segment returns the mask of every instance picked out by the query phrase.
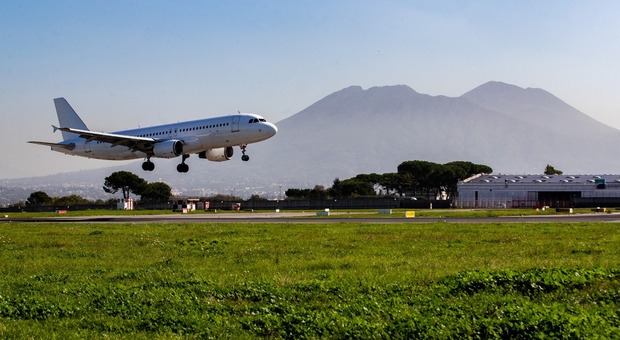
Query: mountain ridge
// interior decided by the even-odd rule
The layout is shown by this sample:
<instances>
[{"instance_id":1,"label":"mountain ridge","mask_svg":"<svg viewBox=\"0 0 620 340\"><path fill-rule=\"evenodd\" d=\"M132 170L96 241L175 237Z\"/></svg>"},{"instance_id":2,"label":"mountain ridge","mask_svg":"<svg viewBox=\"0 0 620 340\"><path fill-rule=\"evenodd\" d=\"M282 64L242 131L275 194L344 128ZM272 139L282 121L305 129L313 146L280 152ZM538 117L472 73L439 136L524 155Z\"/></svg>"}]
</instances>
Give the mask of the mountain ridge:
<instances>
[{"instance_id":1,"label":"mountain ridge","mask_svg":"<svg viewBox=\"0 0 620 340\"><path fill-rule=\"evenodd\" d=\"M521 88L517 86L500 82L492 81L481 85L465 93L461 97L483 107L510 115L512 117L524 120L537 121L543 124L553 124L555 121L565 119L568 111L569 115L574 121L573 127L579 124L587 124L589 128L594 128L599 124L597 133L603 133L612 134L618 132L618 130L608 126L602 127L604 124L581 112L554 95L542 89L536 88ZM544 114L541 114L541 107L545 107ZM507 110L508 106L513 109Z\"/></svg>"}]
</instances>

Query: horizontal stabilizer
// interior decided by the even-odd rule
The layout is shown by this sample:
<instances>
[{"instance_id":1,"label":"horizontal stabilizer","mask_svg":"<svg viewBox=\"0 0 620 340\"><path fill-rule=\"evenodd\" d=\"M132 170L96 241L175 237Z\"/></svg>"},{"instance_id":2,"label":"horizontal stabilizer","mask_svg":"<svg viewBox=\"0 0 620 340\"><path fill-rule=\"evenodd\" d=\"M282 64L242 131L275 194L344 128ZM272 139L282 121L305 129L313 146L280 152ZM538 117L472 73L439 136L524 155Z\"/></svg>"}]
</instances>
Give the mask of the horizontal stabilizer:
<instances>
[{"instance_id":1,"label":"horizontal stabilizer","mask_svg":"<svg viewBox=\"0 0 620 340\"><path fill-rule=\"evenodd\" d=\"M69 143L65 144L59 143L46 142L38 141L28 141L28 143L46 146L63 148L68 150L72 150L75 149L75 143Z\"/></svg>"}]
</instances>

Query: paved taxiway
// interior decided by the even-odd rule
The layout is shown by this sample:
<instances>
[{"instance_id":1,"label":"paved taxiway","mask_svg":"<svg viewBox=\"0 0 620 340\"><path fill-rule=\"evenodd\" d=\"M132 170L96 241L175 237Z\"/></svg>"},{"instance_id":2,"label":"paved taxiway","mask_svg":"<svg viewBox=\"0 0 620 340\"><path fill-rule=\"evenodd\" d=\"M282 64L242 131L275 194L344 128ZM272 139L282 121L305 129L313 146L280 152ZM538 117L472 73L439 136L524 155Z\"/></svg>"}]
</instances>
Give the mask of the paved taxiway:
<instances>
[{"instance_id":1,"label":"paved taxiway","mask_svg":"<svg viewBox=\"0 0 620 340\"><path fill-rule=\"evenodd\" d=\"M233 223L332 223L345 222L368 223L425 223L438 222L461 223L527 223L558 222L562 223L575 222L620 222L620 214L587 214L565 215L525 216L494 217L456 218L428 218L424 217L408 218L380 217L361 217L357 214L352 214L349 218L347 213L341 213L337 216L323 216L319 217L314 213L293 212L279 213L265 212L267 213L232 213L210 214L177 214L155 215L107 216L89 216L73 217L69 216L57 217L29 218L20 218L13 215L0 219L0 223L5 222L30 222L71 223L81 222L92 223Z\"/></svg>"}]
</instances>

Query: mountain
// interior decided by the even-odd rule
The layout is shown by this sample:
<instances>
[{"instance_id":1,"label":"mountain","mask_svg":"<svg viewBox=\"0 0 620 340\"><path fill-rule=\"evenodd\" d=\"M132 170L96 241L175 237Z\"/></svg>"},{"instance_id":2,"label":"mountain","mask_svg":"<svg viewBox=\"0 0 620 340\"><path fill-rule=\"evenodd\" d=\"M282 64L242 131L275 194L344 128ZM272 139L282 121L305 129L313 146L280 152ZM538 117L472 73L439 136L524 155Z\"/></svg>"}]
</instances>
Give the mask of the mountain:
<instances>
[{"instance_id":1,"label":"mountain","mask_svg":"<svg viewBox=\"0 0 620 340\"><path fill-rule=\"evenodd\" d=\"M248 196L255 194L276 198L288 187L308 188L318 184L329 186L336 177L343 179L362 173L377 173L394 172L401 162L409 160L426 160L440 163L462 160L489 165L497 172L518 174L541 173L547 164L572 174L599 173L617 173L618 163L615 159L616 146L620 144L620 132L595 120L542 89L524 88L499 82L488 82L458 97L434 96L419 93L404 85L374 87L365 90L358 86L352 86L333 93L295 114L277 123L279 133L269 140L248 147L250 162L233 161L218 163L207 162L192 156L188 162L191 168L189 174L179 174L175 171L178 160L156 160L157 167L154 172L143 173L138 162L115 168L52 176L22 181L22 185L38 183L90 183L93 192L106 197L101 188L105 176L120 169L134 172L149 181L163 181L171 185L176 193L188 195L208 195L215 192ZM0 186L11 187L20 180L0 180Z\"/></svg>"},{"instance_id":2,"label":"mountain","mask_svg":"<svg viewBox=\"0 0 620 340\"><path fill-rule=\"evenodd\" d=\"M518 173L541 173L547 163L567 172L577 173L598 172L613 172L618 163L613 159L614 147L620 140L620 132L597 121L578 111L551 94L541 89L523 89L516 86L498 82L488 82L459 97L431 96L419 93L404 85L371 88L367 90L355 86L344 89L326 97L302 111L278 123L280 131L275 138L273 148L260 148L261 156L273 159L298 179L305 178L328 184L335 177L346 178L360 173L379 172L393 172L402 161L419 159L442 163L455 160L466 160L489 165L499 172ZM287 155L285 160L277 154Z\"/></svg>"}]
</instances>

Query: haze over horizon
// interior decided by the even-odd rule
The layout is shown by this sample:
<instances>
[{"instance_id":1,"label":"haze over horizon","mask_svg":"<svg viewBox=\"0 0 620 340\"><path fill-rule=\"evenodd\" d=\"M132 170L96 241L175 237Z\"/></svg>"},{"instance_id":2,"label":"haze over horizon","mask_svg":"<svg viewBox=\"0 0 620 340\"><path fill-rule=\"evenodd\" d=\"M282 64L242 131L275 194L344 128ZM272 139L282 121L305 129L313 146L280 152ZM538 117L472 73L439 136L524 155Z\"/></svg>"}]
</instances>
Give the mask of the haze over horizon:
<instances>
[{"instance_id":1,"label":"haze over horizon","mask_svg":"<svg viewBox=\"0 0 620 340\"><path fill-rule=\"evenodd\" d=\"M4 48L0 56L1 142L4 148L0 179L36 176L123 164L118 162L82 159L53 152L48 148L27 144L27 140L60 141L60 134L52 134L51 124L57 124L52 98L65 97L92 130L111 131L233 113L238 110L259 113L274 123L285 119L331 93L355 84L367 88L376 86L404 84L421 93L457 97L488 81L499 81L519 86L544 89L582 112L607 125L620 129L620 85L615 77L620 72L620 21L620 2L544 1L499 2L481 1L337 1L288 2L274 1L191 1L179 3L162 1L56 1L52 2L3 2L0 6L0 42ZM201 167L218 167L217 163L203 163Z\"/></svg>"}]
</instances>

